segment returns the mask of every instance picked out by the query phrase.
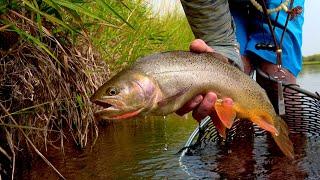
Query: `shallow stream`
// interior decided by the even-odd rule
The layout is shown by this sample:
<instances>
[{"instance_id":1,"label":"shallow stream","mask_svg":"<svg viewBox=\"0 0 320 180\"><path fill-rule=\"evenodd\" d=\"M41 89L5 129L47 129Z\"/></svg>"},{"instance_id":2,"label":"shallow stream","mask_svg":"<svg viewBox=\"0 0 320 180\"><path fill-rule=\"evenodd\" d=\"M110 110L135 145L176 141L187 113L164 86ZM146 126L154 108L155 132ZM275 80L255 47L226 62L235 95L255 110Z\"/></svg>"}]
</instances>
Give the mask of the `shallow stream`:
<instances>
[{"instance_id":1,"label":"shallow stream","mask_svg":"<svg viewBox=\"0 0 320 180\"><path fill-rule=\"evenodd\" d=\"M186 157L187 170L179 165L179 155L176 154L182 147L197 124L191 117L185 118L172 115L167 117L149 117L145 119L136 119L128 121L120 121L108 123L99 129L99 137L93 149L88 148L83 151L76 151L71 147L65 147L65 158L59 153L49 153L49 159L56 168L68 179L142 179L146 178L159 179L175 179L226 178L271 179L285 178L288 179L299 179L304 178L315 179L320 176L320 138L307 138L303 136L296 136L292 137L295 147L296 159L292 161L287 159L278 153L274 153L272 142L265 137L260 137L256 138L251 141L245 141L234 144L227 150L216 146L198 155ZM302 88L309 90L312 92L320 91L320 65L305 66L304 70L300 75L298 82ZM56 179L59 177L41 160L33 165L29 172L26 172L24 178L29 179Z\"/></svg>"}]
</instances>

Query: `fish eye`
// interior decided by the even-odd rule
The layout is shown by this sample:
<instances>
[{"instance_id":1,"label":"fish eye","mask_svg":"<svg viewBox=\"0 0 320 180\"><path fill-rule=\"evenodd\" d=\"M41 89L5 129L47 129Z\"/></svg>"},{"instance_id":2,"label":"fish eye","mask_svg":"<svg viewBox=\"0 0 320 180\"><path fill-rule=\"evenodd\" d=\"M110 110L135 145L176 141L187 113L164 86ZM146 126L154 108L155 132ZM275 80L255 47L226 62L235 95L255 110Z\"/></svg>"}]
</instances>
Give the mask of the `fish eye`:
<instances>
[{"instance_id":1,"label":"fish eye","mask_svg":"<svg viewBox=\"0 0 320 180\"><path fill-rule=\"evenodd\" d=\"M109 89L108 87L107 94L110 96L114 96L118 94L119 93L118 89L114 87L110 87Z\"/></svg>"}]
</instances>

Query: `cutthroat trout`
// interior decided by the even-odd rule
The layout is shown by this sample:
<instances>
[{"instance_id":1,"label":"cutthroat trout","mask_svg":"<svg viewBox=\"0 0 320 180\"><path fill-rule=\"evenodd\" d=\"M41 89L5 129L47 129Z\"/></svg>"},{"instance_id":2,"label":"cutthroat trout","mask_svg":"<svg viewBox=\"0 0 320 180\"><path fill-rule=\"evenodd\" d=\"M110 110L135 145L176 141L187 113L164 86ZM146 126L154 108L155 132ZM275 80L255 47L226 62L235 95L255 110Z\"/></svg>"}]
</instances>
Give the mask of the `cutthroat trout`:
<instances>
[{"instance_id":1,"label":"cutthroat trout","mask_svg":"<svg viewBox=\"0 0 320 180\"><path fill-rule=\"evenodd\" d=\"M105 119L126 119L140 114L161 115L166 115L176 111L196 95L206 93L210 91L217 93L218 99L214 107L222 123L223 127L218 128L219 133L224 136L225 128L231 128L235 118L248 119L262 128L271 133L276 143L285 155L290 158L294 158L293 146L288 136L288 129L286 123L277 115L264 90L252 79L237 68L229 64L222 61L224 57L216 53L203 53L199 54L190 52L178 51L155 54L139 59L130 67L122 71L113 77L99 88L91 98L92 102L103 108L95 113L98 118ZM226 97L233 98L233 103L224 100Z\"/></svg>"}]
</instances>

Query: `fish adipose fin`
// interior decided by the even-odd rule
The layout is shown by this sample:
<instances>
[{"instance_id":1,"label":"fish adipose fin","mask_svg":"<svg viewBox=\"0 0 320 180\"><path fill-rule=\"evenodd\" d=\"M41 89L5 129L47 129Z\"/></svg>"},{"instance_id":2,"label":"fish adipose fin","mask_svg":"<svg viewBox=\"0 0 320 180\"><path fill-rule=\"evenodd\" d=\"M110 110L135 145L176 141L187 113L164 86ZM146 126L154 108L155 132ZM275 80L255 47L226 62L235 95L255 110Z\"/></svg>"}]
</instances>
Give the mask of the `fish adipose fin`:
<instances>
[{"instance_id":1,"label":"fish adipose fin","mask_svg":"<svg viewBox=\"0 0 320 180\"><path fill-rule=\"evenodd\" d=\"M236 117L236 112L233 107L234 104L233 104L232 100L226 99L218 99L215 104L215 111L216 111L219 118L222 123L225 127L230 129L232 126Z\"/></svg>"},{"instance_id":2,"label":"fish adipose fin","mask_svg":"<svg viewBox=\"0 0 320 180\"><path fill-rule=\"evenodd\" d=\"M291 159L294 159L294 151L293 144L289 138L289 133L287 125L284 120L280 117L278 115L277 120L280 124L279 125L279 136L273 135L272 134L273 138L280 149L285 155Z\"/></svg>"}]
</instances>

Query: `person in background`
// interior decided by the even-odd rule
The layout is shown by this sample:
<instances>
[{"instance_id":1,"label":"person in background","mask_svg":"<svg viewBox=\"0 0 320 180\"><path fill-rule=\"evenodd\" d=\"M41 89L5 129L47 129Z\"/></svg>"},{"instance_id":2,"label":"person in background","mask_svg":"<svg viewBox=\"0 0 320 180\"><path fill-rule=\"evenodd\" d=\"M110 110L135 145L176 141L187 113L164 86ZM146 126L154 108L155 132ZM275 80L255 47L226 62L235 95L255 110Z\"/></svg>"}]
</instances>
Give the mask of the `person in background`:
<instances>
[{"instance_id":1,"label":"person in background","mask_svg":"<svg viewBox=\"0 0 320 180\"><path fill-rule=\"evenodd\" d=\"M273 41L269 28L262 14L255 7L251 7L250 0L218 0L181 0L187 19L196 38L190 45L190 50L197 53L212 52L216 52L221 54L226 57L226 62L234 65L249 75L254 68L258 68L272 77L278 69L275 52L266 50L256 49L256 44L261 43L272 43ZM285 77L284 82L292 84L296 84L296 78L302 67L302 54L301 50L302 42L302 37L303 13L289 21L282 45L282 66L285 72ZM176 112L179 115L183 115L191 111L194 118L199 122L208 115L212 118L214 123L218 121L218 117L213 108L217 98L216 92L209 92L205 94L200 94L192 99ZM277 101L278 97L277 90L277 83L264 78L257 73L256 80L266 91L273 105L277 110ZM287 12L280 10L275 29L275 33L278 43L282 33L287 16ZM280 0L266 0L268 9L276 8L283 2ZM295 0L293 6L304 8L304 0ZM270 17L274 22L278 13L271 13ZM287 7L290 4L288 0Z\"/></svg>"}]
</instances>

